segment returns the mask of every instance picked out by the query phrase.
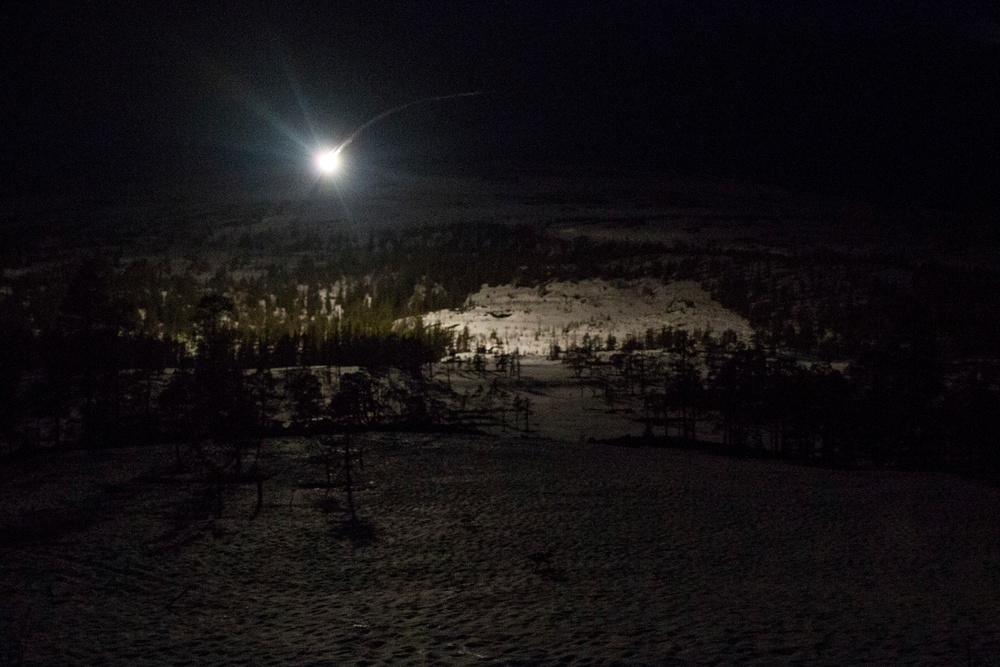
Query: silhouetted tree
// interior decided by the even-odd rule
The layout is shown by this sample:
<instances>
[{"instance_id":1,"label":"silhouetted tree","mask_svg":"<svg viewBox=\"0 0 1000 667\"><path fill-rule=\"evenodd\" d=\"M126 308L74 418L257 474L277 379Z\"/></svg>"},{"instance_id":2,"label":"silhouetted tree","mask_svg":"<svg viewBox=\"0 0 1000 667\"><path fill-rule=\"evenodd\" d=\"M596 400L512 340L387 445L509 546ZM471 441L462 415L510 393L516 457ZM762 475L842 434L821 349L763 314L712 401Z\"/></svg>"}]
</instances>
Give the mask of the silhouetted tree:
<instances>
[{"instance_id":1,"label":"silhouetted tree","mask_svg":"<svg viewBox=\"0 0 1000 667\"><path fill-rule=\"evenodd\" d=\"M280 426L276 418L279 404L278 382L273 373L268 369L258 369L248 379L249 389L256 403L256 410L260 420L258 424L258 433L265 434L273 431Z\"/></svg>"},{"instance_id":2,"label":"silhouetted tree","mask_svg":"<svg viewBox=\"0 0 1000 667\"><path fill-rule=\"evenodd\" d=\"M323 413L324 401L322 390L319 380L309 368L301 368L291 374L287 382L287 389L293 406L292 423L293 427L299 430L310 430Z\"/></svg>"},{"instance_id":3,"label":"silhouetted tree","mask_svg":"<svg viewBox=\"0 0 1000 667\"><path fill-rule=\"evenodd\" d=\"M347 497L349 516L346 528L352 532L361 526L358 520L354 495L354 464L363 467L363 451L352 448L352 438L357 432L374 424L378 417L377 399L372 376L365 372L359 371L345 374L341 377L339 391L330 399L329 410L335 426L341 432L342 454L339 466L344 475L344 486ZM337 438L328 436L321 441L328 452L327 461L328 481L337 449Z\"/></svg>"},{"instance_id":4,"label":"silhouetted tree","mask_svg":"<svg viewBox=\"0 0 1000 667\"><path fill-rule=\"evenodd\" d=\"M1000 394L996 387L975 373L971 373L959 379L943 405L944 431L949 441L949 454L952 462L966 467L975 466L979 471L994 475L1000 473Z\"/></svg>"},{"instance_id":5,"label":"silhouetted tree","mask_svg":"<svg viewBox=\"0 0 1000 667\"><path fill-rule=\"evenodd\" d=\"M339 390L332 398L329 404L329 411L335 423L342 428L351 430L372 425L376 420L379 412L374 385L371 375L363 371L342 374Z\"/></svg>"},{"instance_id":6,"label":"silhouetted tree","mask_svg":"<svg viewBox=\"0 0 1000 667\"><path fill-rule=\"evenodd\" d=\"M680 413L677 418L681 428L681 436L685 441L694 442L697 438L697 426L702 417L705 402L704 389L699 371L690 356L679 355L670 362L670 370L663 395L663 410L665 419L669 419L671 413Z\"/></svg>"},{"instance_id":7,"label":"silhouetted tree","mask_svg":"<svg viewBox=\"0 0 1000 667\"><path fill-rule=\"evenodd\" d=\"M807 438L813 433L818 440L821 460L828 465L837 465L843 463L853 463L855 458L854 446L855 440L852 431L852 418L850 414L852 389L843 374L833 369L827 364L817 364L812 369L808 377L808 390L804 391L802 402L806 407L805 411L798 413L805 422L803 430ZM805 455L811 457L813 452L809 451Z\"/></svg>"},{"instance_id":8,"label":"silhouetted tree","mask_svg":"<svg viewBox=\"0 0 1000 667\"><path fill-rule=\"evenodd\" d=\"M28 345L30 338L5 327L0 330L0 441L10 442L14 436L14 429L23 417L23 407L19 395L19 388L25 364L24 353L31 349Z\"/></svg>"},{"instance_id":9,"label":"silhouetted tree","mask_svg":"<svg viewBox=\"0 0 1000 667\"><path fill-rule=\"evenodd\" d=\"M121 394L117 376L120 369L121 342L119 332L125 322L112 291L114 268L107 258L96 256L86 260L79 266L69 284L60 306L59 323L61 337L52 340L53 344L61 348L50 351L65 364L66 375L78 377L81 397L81 442L88 447L96 446L100 434L107 435L118 428L119 424L114 422L120 405Z\"/></svg>"},{"instance_id":10,"label":"silhouetted tree","mask_svg":"<svg viewBox=\"0 0 1000 667\"><path fill-rule=\"evenodd\" d=\"M848 369L848 376L856 391L856 412L859 441L877 466L897 462L902 457L919 466L928 466L936 456L928 449L934 439L935 405L942 389L935 363L928 349L896 343L883 345L866 351Z\"/></svg>"},{"instance_id":11,"label":"silhouetted tree","mask_svg":"<svg viewBox=\"0 0 1000 667\"><path fill-rule=\"evenodd\" d=\"M738 449L747 448L750 444L751 434L759 435L759 430L762 425L761 395L765 388L766 376L766 360L761 349L738 349L718 366L710 369L709 381L712 389L714 404L721 414L724 445Z\"/></svg>"},{"instance_id":12,"label":"silhouetted tree","mask_svg":"<svg viewBox=\"0 0 1000 667\"><path fill-rule=\"evenodd\" d=\"M517 395L513 398L513 408L515 415L515 428L517 427L519 415L523 415L523 420L524 424L523 428L525 432L530 432L530 417L533 412L531 399Z\"/></svg>"},{"instance_id":13,"label":"silhouetted tree","mask_svg":"<svg viewBox=\"0 0 1000 667\"><path fill-rule=\"evenodd\" d=\"M181 443L197 437L191 420L197 395L193 371L190 366L181 366L173 371L165 387L158 398L158 408L163 438L174 442L176 467L180 471L184 466L181 450Z\"/></svg>"}]
</instances>

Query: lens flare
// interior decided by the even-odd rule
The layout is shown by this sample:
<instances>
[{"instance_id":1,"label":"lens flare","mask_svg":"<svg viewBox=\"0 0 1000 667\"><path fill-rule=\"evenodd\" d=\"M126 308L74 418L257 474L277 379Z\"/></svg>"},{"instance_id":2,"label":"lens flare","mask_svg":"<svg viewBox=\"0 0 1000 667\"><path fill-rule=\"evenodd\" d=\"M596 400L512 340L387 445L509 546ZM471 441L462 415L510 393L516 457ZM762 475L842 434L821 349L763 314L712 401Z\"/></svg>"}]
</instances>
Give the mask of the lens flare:
<instances>
[{"instance_id":1,"label":"lens flare","mask_svg":"<svg viewBox=\"0 0 1000 667\"><path fill-rule=\"evenodd\" d=\"M323 175L329 176L337 173L341 167L341 153L354 141L357 136L372 126L386 118L414 106L434 102L438 102L460 98L473 97L489 94L489 91L472 91L438 96L428 97L415 100L380 113L359 126L334 148L321 151L314 156L315 168Z\"/></svg>"},{"instance_id":2,"label":"lens flare","mask_svg":"<svg viewBox=\"0 0 1000 667\"><path fill-rule=\"evenodd\" d=\"M459 98L473 97L487 94L488 91L472 91L438 96L428 97L415 100L380 113L363 124L356 129L343 141L333 150L338 154L353 142L358 135L371 126L390 116L414 106L433 102L437 102Z\"/></svg>"},{"instance_id":3,"label":"lens flare","mask_svg":"<svg viewBox=\"0 0 1000 667\"><path fill-rule=\"evenodd\" d=\"M340 151L336 149L322 151L315 156L315 165L319 172L326 175L330 175L336 173L340 166Z\"/></svg>"}]
</instances>

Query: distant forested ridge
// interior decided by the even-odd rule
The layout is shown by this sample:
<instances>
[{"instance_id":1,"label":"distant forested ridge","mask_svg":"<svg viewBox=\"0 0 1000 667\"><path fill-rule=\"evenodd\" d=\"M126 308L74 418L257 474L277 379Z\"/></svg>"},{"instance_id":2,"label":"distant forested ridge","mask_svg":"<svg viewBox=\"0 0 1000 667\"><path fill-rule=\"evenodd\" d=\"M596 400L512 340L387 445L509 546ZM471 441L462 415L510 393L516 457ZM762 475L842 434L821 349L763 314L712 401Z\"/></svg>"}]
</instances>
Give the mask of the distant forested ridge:
<instances>
[{"instance_id":1,"label":"distant forested ridge","mask_svg":"<svg viewBox=\"0 0 1000 667\"><path fill-rule=\"evenodd\" d=\"M274 368L342 367L395 368L418 378L426 367L460 352L475 353L463 332L424 324L421 315L434 310L459 308L484 284L542 285L548 281L599 277L610 281L646 278L698 280L720 303L747 318L756 332L752 347L740 349L722 332L648 331L644 337L620 341L585 341L576 349L558 351L572 358L601 351L625 354L617 375L634 378L644 350L677 350L681 333L693 341L688 361L673 361L652 373L641 373L663 396L646 404L650 420L666 420L680 408L687 431L702 411L721 424L726 442L740 447L770 428L778 450L811 451L800 432L825 433L819 456L838 461L850 447L868 448L866 458L877 463L899 462L901 453L916 466L943 461L942 443L960 441L977 454L963 458L996 465L990 438L997 434L1000 278L994 270L950 267L892 256L861 257L828 251L790 253L549 235L543 226L480 223L435 225L358 235L292 236L284 246L268 246L273 239L248 232L235 243L198 252L131 254L109 242L102 252L52 248L49 241L8 246L0 254L0 435L9 451L28 443L108 442L132 429L158 438L170 433L180 414L159 399L198 394L198 383L235 382L224 393L241 396L250 375ZM260 415L240 423L270 423Z\"/></svg>"}]
</instances>

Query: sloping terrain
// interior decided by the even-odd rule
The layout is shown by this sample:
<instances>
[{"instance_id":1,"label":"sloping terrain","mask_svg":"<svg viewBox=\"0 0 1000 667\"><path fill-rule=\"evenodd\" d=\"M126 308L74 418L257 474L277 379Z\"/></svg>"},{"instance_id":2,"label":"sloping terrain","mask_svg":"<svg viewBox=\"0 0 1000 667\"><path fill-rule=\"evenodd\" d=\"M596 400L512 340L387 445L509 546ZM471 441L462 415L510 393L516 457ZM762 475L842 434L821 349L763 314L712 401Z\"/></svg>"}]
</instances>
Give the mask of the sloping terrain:
<instances>
[{"instance_id":1,"label":"sloping terrain","mask_svg":"<svg viewBox=\"0 0 1000 667\"><path fill-rule=\"evenodd\" d=\"M745 319L719 305L694 281L678 281L666 284L652 280L609 282L593 278L576 282L556 281L535 288L506 286L485 286L467 299L465 308L453 311L434 311L424 317L425 324L462 331L467 326L472 342L490 349L538 355L547 355L555 344L564 350L583 345L585 336L599 348L604 350L610 335L619 346L629 338L641 340L648 329L657 332L664 327L694 331L711 331L717 336L730 329L744 342L749 342L753 332Z\"/></svg>"},{"instance_id":2,"label":"sloping terrain","mask_svg":"<svg viewBox=\"0 0 1000 667\"><path fill-rule=\"evenodd\" d=\"M358 510L374 532L365 540L339 534L344 493L313 488L323 470L307 460L312 448L304 439L272 440L264 511L252 519L253 487L229 493L225 519L207 519L192 479L170 472L172 451L156 448L61 454L46 466L5 467L0 582L6 645L21 647L26 665L447 664L847 664L995 664L1000 652L1000 530L995 520L997 490L949 476L888 472L841 472L653 449L628 449L533 439L383 435L363 440L364 468L356 470Z\"/></svg>"}]
</instances>

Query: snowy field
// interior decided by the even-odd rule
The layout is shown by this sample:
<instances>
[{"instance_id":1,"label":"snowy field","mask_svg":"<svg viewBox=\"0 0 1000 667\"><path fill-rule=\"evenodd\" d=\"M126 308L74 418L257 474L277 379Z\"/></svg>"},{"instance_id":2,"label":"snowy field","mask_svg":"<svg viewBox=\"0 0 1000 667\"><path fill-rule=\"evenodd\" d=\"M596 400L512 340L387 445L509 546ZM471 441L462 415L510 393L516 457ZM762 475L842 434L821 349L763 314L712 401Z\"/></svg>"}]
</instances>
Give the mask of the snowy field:
<instances>
[{"instance_id":1,"label":"snowy field","mask_svg":"<svg viewBox=\"0 0 1000 667\"><path fill-rule=\"evenodd\" d=\"M524 430L524 423L511 412L512 400L516 397L530 401L529 436L566 442L609 440L627 437L641 437L647 429L642 419L642 402L638 396L619 396L611 407L600 392L595 390L587 376L577 379L570 368L561 362L535 356L525 356L520 359L522 377L519 381L501 380L498 384L504 394L493 401L493 421L481 426L492 435L503 437ZM453 371L449 374L438 364L435 377L436 381L448 381L456 395L470 397L468 404L475 407L497 376L494 372L483 375L468 370ZM704 441L718 440L708 426L703 425L697 436ZM496 412L502 398L506 399L507 413L498 424ZM493 369L492 361L486 367Z\"/></svg>"},{"instance_id":2,"label":"snowy field","mask_svg":"<svg viewBox=\"0 0 1000 667\"><path fill-rule=\"evenodd\" d=\"M5 643L23 647L24 664L197 665L483 664L646 665L693 664L1000 664L1000 531L997 490L951 476L892 472L842 472L657 449L628 449L544 439L386 434L367 439L357 497L360 515L374 526L372 540L353 542L337 533L344 494L309 487L323 472L307 460L309 445L301 439L271 441L265 510L254 520L252 486L230 495L225 519L210 521L196 511L179 511L197 487L171 471L171 448L147 448L95 454L74 453L0 470L4 491L0 506L0 623Z\"/></svg>"},{"instance_id":3,"label":"snowy field","mask_svg":"<svg viewBox=\"0 0 1000 667\"><path fill-rule=\"evenodd\" d=\"M310 461L316 443L296 438L269 441L264 510L255 518L252 485L230 492L224 519L210 519L199 479L173 470L173 446L53 454L0 466L0 661L23 652L24 665L327 665L360 664L554 665L843 664L1000 665L1000 490L954 476L886 471L845 472L663 449L625 449L591 441L643 432L636 407L623 400L612 410L562 364L525 356L521 384L504 388L532 401L531 434L495 424L486 436L367 435L363 470L357 471L359 513L373 528L370 540L343 536L344 492L323 493L323 469ZM224 245L250 231L369 229L483 221L535 224L563 237L630 238L717 248L867 248L853 236L863 215L834 202L807 216L812 204L780 192L689 183L650 190L649 184L537 180L526 181L408 180L284 202L283 196L197 208L183 201L161 206L129 204L93 223L98 231L125 223L170 248L171 238L157 236L181 219L193 249L204 237ZM746 321L722 307L694 282L582 280L533 287L485 286L459 311L438 311L424 320L463 330L486 348L540 355L592 339L642 337L646 329L732 330L744 341L752 335ZM464 369L450 377L456 393L482 397L492 379ZM706 423L702 440L717 438Z\"/></svg>"}]
</instances>

